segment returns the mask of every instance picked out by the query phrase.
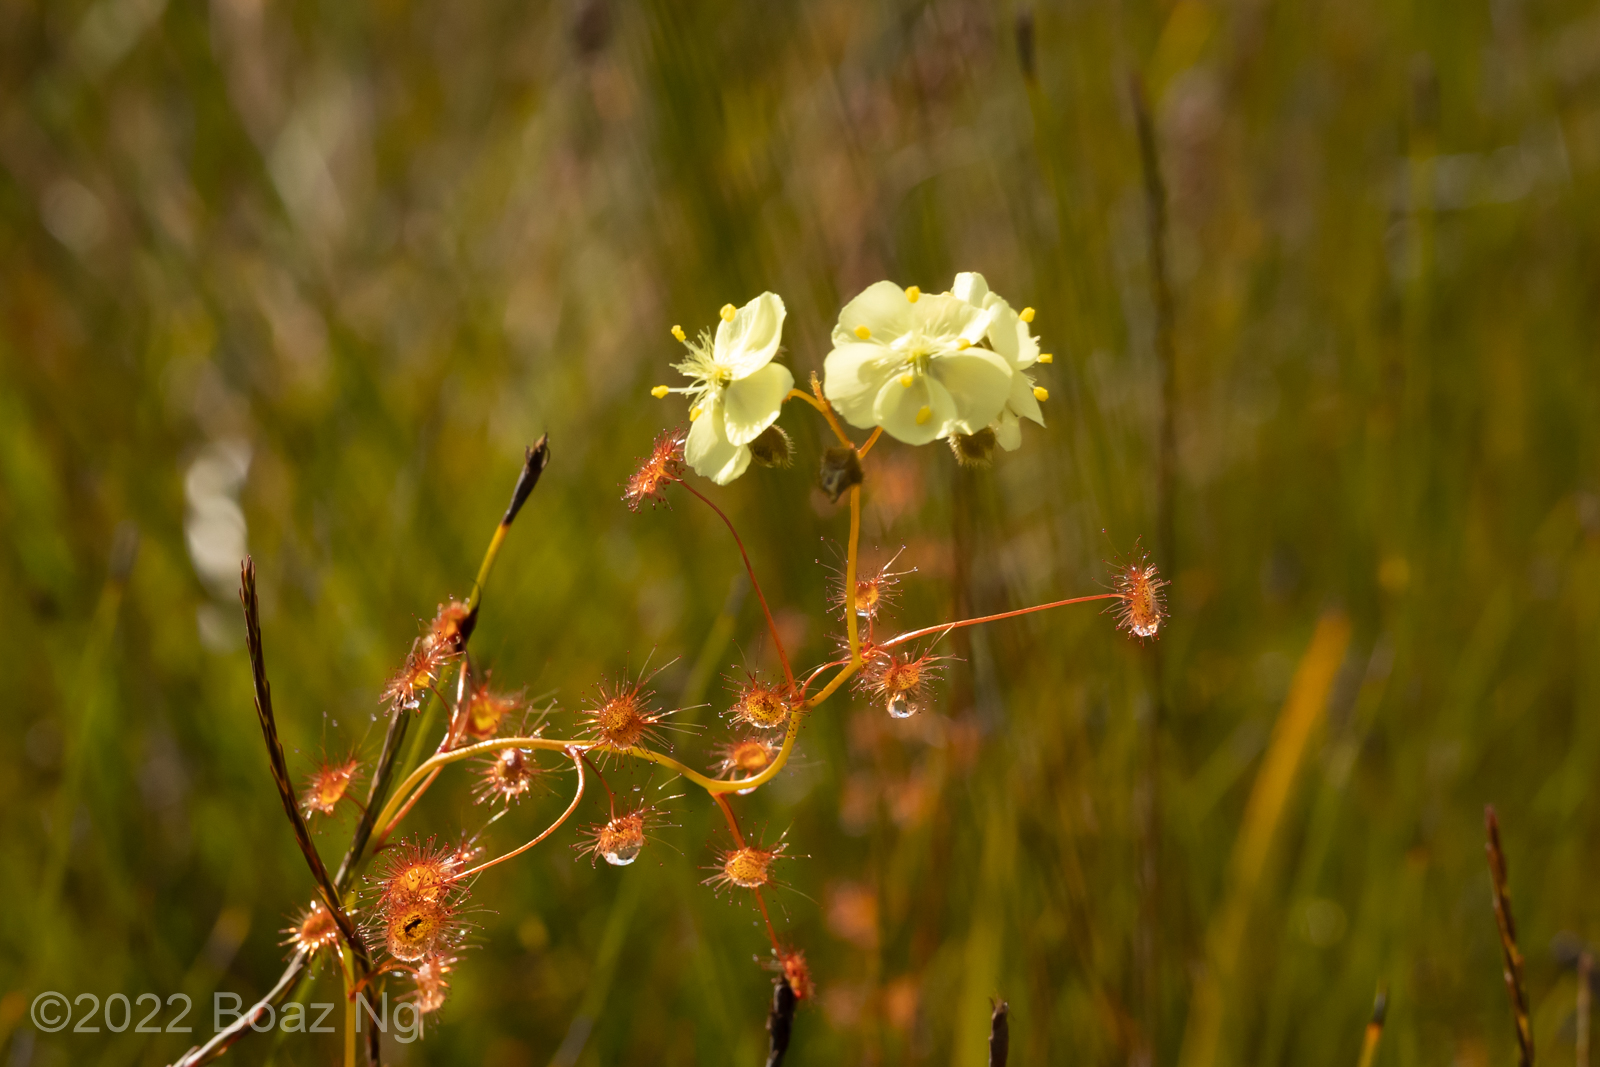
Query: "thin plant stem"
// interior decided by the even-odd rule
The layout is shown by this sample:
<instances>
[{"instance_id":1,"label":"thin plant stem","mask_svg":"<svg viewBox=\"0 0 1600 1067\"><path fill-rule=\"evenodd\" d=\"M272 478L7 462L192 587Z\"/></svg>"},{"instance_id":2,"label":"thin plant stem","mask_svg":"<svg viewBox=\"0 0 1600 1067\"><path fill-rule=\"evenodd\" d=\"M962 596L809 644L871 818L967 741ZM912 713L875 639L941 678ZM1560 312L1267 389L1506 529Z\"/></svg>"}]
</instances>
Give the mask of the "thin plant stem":
<instances>
[{"instance_id":1,"label":"thin plant stem","mask_svg":"<svg viewBox=\"0 0 1600 1067\"><path fill-rule=\"evenodd\" d=\"M719 516L730 531L740 552L752 585L761 604L774 645L780 659L788 687L792 691L794 687L794 677L773 616L763 591L755 574L750 558L736 529L727 515L713 502L686 481L679 480L679 484L709 507Z\"/></svg>"},{"instance_id":2,"label":"thin plant stem","mask_svg":"<svg viewBox=\"0 0 1600 1067\"><path fill-rule=\"evenodd\" d=\"M173 1067L197 1067L221 1057L246 1032L261 1010L277 1004L306 970L309 960L303 952L296 951L275 986L253 1005L204 1045L192 1049L173 1063Z\"/></svg>"},{"instance_id":3,"label":"thin plant stem","mask_svg":"<svg viewBox=\"0 0 1600 1067\"><path fill-rule=\"evenodd\" d=\"M936 625L902 634L873 646L877 648L888 648L916 638L936 633L942 635L956 629L1020 616L1069 605L1112 599L1123 599L1123 593L1104 593L1067 599L991 615Z\"/></svg>"},{"instance_id":4,"label":"thin plant stem","mask_svg":"<svg viewBox=\"0 0 1600 1067\"><path fill-rule=\"evenodd\" d=\"M1590 985L1593 972L1593 954L1586 949L1580 953L1577 966L1578 983L1575 1012L1576 1018L1575 1026L1576 1032L1575 1042L1577 1067L1588 1067L1589 1061L1591 998L1591 990Z\"/></svg>"},{"instance_id":5,"label":"thin plant stem","mask_svg":"<svg viewBox=\"0 0 1600 1067\"><path fill-rule=\"evenodd\" d=\"M358 1021L354 974L349 951L341 947L340 956L343 978L345 1009L344 1067L355 1067L356 1029Z\"/></svg>"},{"instance_id":6,"label":"thin plant stem","mask_svg":"<svg viewBox=\"0 0 1600 1067\"><path fill-rule=\"evenodd\" d=\"M1372 1067L1385 1024L1387 1003L1387 992L1380 987L1376 995L1373 1010L1365 1029L1358 1067Z\"/></svg>"},{"instance_id":7,"label":"thin plant stem","mask_svg":"<svg viewBox=\"0 0 1600 1067\"><path fill-rule=\"evenodd\" d=\"M814 398L813 405L824 417L840 442L848 447L855 448L854 443L844 431L831 404L823 395L821 384L814 372L810 379Z\"/></svg>"},{"instance_id":8,"label":"thin plant stem","mask_svg":"<svg viewBox=\"0 0 1600 1067\"><path fill-rule=\"evenodd\" d=\"M718 793L712 795L725 817L737 847L742 850L748 847L746 841L741 832L731 807L725 795ZM754 886L752 890L763 919L771 943L775 951L781 951L781 946L776 934L761 889Z\"/></svg>"},{"instance_id":9,"label":"thin plant stem","mask_svg":"<svg viewBox=\"0 0 1600 1067\"><path fill-rule=\"evenodd\" d=\"M537 836L520 847L477 866L459 876L457 881L469 878L525 852L542 842L571 817L583 797L585 782L582 753L575 751L571 753L578 776L577 787L572 801L558 819Z\"/></svg>"},{"instance_id":10,"label":"thin plant stem","mask_svg":"<svg viewBox=\"0 0 1600 1067\"><path fill-rule=\"evenodd\" d=\"M386 843L396 824L407 815L438 776L440 770L436 767L430 776L419 785L415 791L409 796L402 807L382 829L377 836L376 847L381 849Z\"/></svg>"},{"instance_id":11,"label":"thin plant stem","mask_svg":"<svg viewBox=\"0 0 1600 1067\"><path fill-rule=\"evenodd\" d=\"M1527 999L1523 982L1523 956L1518 946L1509 896L1507 868L1500 839L1497 813L1491 804L1485 810L1486 851L1493 889L1493 906L1501 941L1504 961L1503 975L1512 1010L1517 1040L1519 1067L1532 1067L1534 1060L1534 1045Z\"/></svg>"},{"instance_id":12,"label":"thin plant stem","mask_svg":"<svg viewBox=\"0 0 1600 1067\"><path fill-rule=\"evenodd\" d=\"M802 390L792 388L786 396L784 400L793 399L800 399L809 405L820 413L825 413L825 409L822 404L810 394Z\"/></svg>"},{"instance_id":13,"label":"thin plant stem","mask_svg":"<svg viewBox=\"0 0 1600 1067\"><path fill-rule=\"evenodd\" d=\"M271 775L299 846L307 862L321 897L364 973L371 969L371 960L363 940L342 905L341 895L332 882L321 857L311 840L290 781L282 744L278 734L264 658L254 560L248 557L241 565L240 597L246 624L246 641L251 661L255 708L268 753Z\"/></svg>"},{"instance_id":14,"label":"thin plant stem","mask_svg":"<svg viewBox=\"0 0 1600 1067\"><path fill-rule=\"evenodd\" d=\"M588 757L585 751L580 749L576 751L579 758L586 764L605 790L607 795L610 820L616 818L614 793L597 766Z\"/></svg>"},{"instance_id":15,"label":"thin plant stem","mask_svg":"<svg viewBox=\"0 0 1600 1067\"><path fill-rule=\"evenodd\" d=\"M883 428L880 426L873 429L866 442L857 449L858 457L864 459L867 454L877 442L883 433Z\"/></svg>"}]
</instances>

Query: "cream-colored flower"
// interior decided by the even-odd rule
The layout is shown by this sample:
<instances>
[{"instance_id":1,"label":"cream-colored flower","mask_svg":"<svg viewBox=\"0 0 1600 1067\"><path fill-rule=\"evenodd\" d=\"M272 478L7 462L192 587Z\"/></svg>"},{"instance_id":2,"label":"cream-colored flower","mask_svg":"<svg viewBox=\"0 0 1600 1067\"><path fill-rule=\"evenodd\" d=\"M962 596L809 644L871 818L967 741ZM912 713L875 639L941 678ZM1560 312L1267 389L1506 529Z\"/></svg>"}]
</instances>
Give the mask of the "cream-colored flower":
<instances>
[{"instance_id":1,"label":"cream-colored flower","mask_svg":"<svg viewBox=\"0 0 1600 1067\"><path fill-rule=\"evenodd\" d=\"M861 428L880 426L899 441L921 445L955 433L973 434L999 418L1011 388L1012 366L999 355L983 346L993 313L950 294L928 295L884 281L868 287L842 310L833 335L834 348L825 361L824 394L849 423Z\"/></svg>"},{"instance_id":2,"label":"cream-colored flower","mask_svg":"<svg viewBox=\"0 0 1600 1067\"><path fill-rule=\"evenodd\" d=\"M689 351L689 357L673 367L693 380L689 386L673 389L657 387L657 396L676 391L689 397L691 426L685 444L685 460L698 473L723 486L744 473L752 458L749 443L774 423L795 380L790 370L772 362L779 346L786 310L781 297L767 291L737 310L725 305L714 338L706 331L691 343L676 326L673 332Z\"/></svg>"},{"instance_id":3,"label":"cream-colored flower","mask_svg":"<svg viewBox=\"0 0 1600 1067\"><path fill-rule=\"evenodd\" d=\"M1020 418L1028 418L1041 426L1045 425L1039 402L1042 391L1025 371L1040 360L1039 342L1031 333L1029 323L1002 298L990 290L983 275L973 272L963 272L956 276L952 294L972 305L988 311L991 317L986 339L990 347L1007 361L1013 371L1005 405L997 419L990 424L1001 447L1014 451L1021 443Z\"/></svg>"}]
</instances>

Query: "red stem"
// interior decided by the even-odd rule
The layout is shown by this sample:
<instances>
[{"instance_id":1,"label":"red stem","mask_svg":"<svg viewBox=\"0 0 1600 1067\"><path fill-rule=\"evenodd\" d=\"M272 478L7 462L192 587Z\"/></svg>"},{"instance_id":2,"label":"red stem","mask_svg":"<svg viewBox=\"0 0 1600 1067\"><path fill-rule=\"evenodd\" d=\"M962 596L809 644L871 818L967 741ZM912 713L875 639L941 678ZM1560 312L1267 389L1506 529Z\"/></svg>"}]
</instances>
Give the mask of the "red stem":
<instances>
[{"instance_id":1,"label":"red stem","mask_svg":"<svg viewBox=\"0 0 1600 1067\"><path fill-rule=\"evenodd\" d=\"M680 480L679 484L711 508L722 520L730 531L739 549L752 584L760 602L790 690L794 691L794 679L787 655L780 638L773 616L755 573L747 552L732 522L720 508L686 481Z\"/></svg>"},{"instance_id":2,"label":"red stem","mask_svg":"<svg viewBox=\"0 0 1600 1067\"><path fill-rule=\"evenodd\" d=\"M579 750L579 757L590 769L598 779L607 793L611 820L615 821L615 796L596 764L590 760L585 750Z\"/></svg>"},{"instance_id":3,"label":"red stem","mask_svg":"<svg viewBox=\"0 0 1600 1067\"><path fill-rule=\"evenodd\" d=\"M875 648L887 648L929 634L938 633L942 636L955 629L1020 616L1067 605L1111 599L1122 599L1124 595L1117 593L1106 593L1068 599L986 616L931 626L899 635L880 644Z\"/></svg>"},{"instance_id":4,"label":"red stem","mask_svg":"<svg viewBox=\"0 0 1600 1067\"><path fill-rule=\"evenodd\" d=\"M738 848L743 849L748 847L731 808L724 794L718 793L713 796L725 816ZM781 947L776 935L762 892L758 887L751 890L757 902L771 942L775 951L781 951Z\"/></svg>"}]
</instances>

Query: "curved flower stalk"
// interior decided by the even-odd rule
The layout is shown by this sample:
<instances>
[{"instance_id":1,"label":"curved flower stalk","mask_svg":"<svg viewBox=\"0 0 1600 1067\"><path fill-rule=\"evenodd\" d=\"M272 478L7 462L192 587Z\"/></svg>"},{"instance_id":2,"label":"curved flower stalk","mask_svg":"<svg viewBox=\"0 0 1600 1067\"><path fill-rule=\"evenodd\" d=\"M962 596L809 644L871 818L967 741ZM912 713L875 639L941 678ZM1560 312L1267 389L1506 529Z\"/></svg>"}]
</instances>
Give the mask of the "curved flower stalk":
<instances>
[{"instance_id":1,"label":"curved flower stalk","mask_svg":"<svg viewBox=\"0 0 1600 1067\"><path fill-rule=\"evenodd\" d=\"M793 374L784 366L771 362L778 351L786 309L781 297L766 291L739 309L724 305L714 337L704 330L696 341L690 342L681 327L675 326L672 334L689 350L688 358L672 367L693 381L686 387L657 386L652 392L660 398L675 392L689 396L691 428L685 443L684 458L696 472L722 486L744 474L752 458L751 444L776 421L784 400L794 385Z\"/></svg>"}]
</instances>

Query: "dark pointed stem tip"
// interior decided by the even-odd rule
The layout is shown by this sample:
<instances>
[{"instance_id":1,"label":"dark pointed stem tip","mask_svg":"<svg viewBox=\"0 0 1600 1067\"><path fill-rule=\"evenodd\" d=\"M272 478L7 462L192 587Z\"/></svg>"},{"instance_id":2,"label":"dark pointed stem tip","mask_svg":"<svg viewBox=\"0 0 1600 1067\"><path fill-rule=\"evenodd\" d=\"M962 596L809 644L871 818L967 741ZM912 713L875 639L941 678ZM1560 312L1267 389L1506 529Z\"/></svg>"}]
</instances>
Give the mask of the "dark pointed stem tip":
<instances>
[{"instance_id":1,"label":"dark pointed stem tip","mask_svg":"<svg viewBox=\"0 0 1600 1067\"><path fill-rule=\"evenodd\" d=\"M772 1005L767 1024L770 1037L770 1048L765 1067L781 1067L790 1044L794 1012L798 1002L794 992L788 981L780 979L775 984Z\"/></svg>"},{"instance_id":2,"label":"dark pointed stem tip","mask_svg":"<svg viewBox=\"0 0 1600 1067\"><path fill-rule=\"evenodd\" d=\"M991 1030L989 1040L989 1067L1006 1067L1009 1051L1009 1006L1007 1001L1000 999L992 1002Z\"/></svg>"},{"instance_id":3,"label":"dark pointed stem tip","mask_svg":"<svg viewBox=\"0 0 1600 1067\"><path fill-rule=\"evenodd\" d=\"M549 462L550 454L548 443L548 434L543 434L534 445L526 450L524 466L514 489L512 497L500 524L507 526L511 524L539 481L540 476Z\"/></svg>"}]
</instances>

